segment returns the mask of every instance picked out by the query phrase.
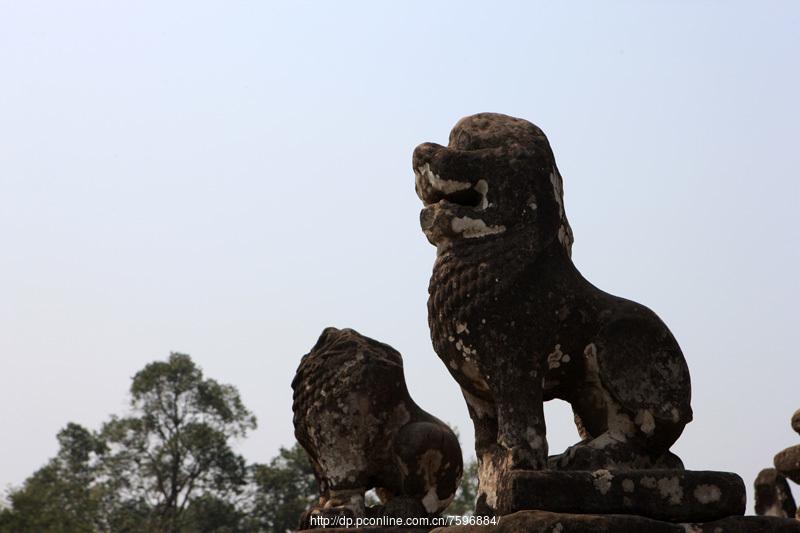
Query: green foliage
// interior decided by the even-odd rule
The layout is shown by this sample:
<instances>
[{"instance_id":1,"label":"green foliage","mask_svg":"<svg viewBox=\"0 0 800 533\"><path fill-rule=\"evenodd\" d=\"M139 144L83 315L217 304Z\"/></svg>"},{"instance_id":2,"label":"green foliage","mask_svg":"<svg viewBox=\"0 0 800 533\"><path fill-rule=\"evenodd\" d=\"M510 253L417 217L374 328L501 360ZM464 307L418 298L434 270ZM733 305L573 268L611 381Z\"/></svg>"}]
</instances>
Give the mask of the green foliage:
<instances>
[{"instance_id":1,"label":"green foliage","mask_svg":"<svg viewBox=\"0 0 800 533\"><path fill-rule=\"evenodd\" d=\"M257 425L255 418L244 406L235 388L206 378L188 355L172 354L166 362L152 362L134 376L131 388L131 413L125 417L112 416L96 434L72 422L58 434L60 448L57 456L26 480L22 487L9 493L11 509L0 512L0 532L82 533L87 532L153 532L176 533L203 532L230 533L241 531L240 497L247 486L248 470L244 459L230 448L229 440L243 436Z\"/></svg>"},{"instance_id":2,"label":"green foliage","mask_svg":"<svg viewBox=\"0 0 800 533\"><path fill-rule=\"evenodd\" d=\"M103 503L103 489L96 481L98 456L107 450L101 440L80 425L69 423L57 436L60 446L57 456L27 479L21 488L10 493L9 498L12 508L3 512L0 521L0 531L39 531L47 533L73 532L78 533L95 531L98 526L97 518Z\"/></svg>"},{"instance_id":3,"label":"green foliage","mask_svg":"<svg viewBox=\"0 0 800 533\"><path fill-rule=\"evenodd\" d=\"M186 511L182 528L182 533L230 533L249 532L254 531L245 525L246 516L234 503L208 494L206 494L191 501Z\"/></svg>"},{"instance_id":4,"label":"green foliage","mask_svg":"<svg viewBox=\"0 0 800 533\"><path fill-rule=\"evenodd\" d=\"M464 464L464 470L460 486L456 493L455 497L446 511L447 514L454 515L472 515L474 512L475 502L477 497L478 483L478 464L476 459L472 458Z\"/></svg>"},{"instance_id":5,"label":"green foliage","mask_svg":"<svg viewBox=\"0 0 800 533\"><path fill-rule=\"evenodd\" d=\"M255 530L282 533L296 528L300 515L318 500L318 488L308 456L299 444L295 444L291 449L281 448L278 456L272 459L268 465L253 465L254 500L251 515L254 521Z\"/></svg>"},{"instance_id":6,"label":"green foliage","mask_svg":"<svg viewBox=\"0 0 800 533\"><path fill-rule=\"evenodd\" d=\"M247 468L244 459L232 451L228 442L231 438L242 437L257 424L254 417L244 406L235 388L203 377L202 371L185 354L172 354L166 362L153 362L134 376L131 391L132 417L112 418L100 431L110 448L106 462L114 478L124 482L120 488L134 500L143 501L152 508L150 530L155 531L178 531L185 527L188 508L193 499L203 496L221 501L232 498L241 493L246 483Z\"/></svg>"}]
</instances>

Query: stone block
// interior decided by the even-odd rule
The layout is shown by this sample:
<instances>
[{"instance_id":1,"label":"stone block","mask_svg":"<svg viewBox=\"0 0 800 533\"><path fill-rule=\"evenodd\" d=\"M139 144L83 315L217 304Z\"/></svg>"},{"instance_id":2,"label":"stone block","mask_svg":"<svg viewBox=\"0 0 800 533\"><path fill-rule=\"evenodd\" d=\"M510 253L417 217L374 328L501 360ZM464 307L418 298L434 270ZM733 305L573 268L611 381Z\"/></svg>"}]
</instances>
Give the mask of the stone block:
<instances>
[{"instance_id":1,"label":"stone block","mask_svg":"<svg viewBox=\"0 0 800 533\"><path fill-rule=\"evenodd\" d=\"M504 478L498 494L498 513L504 515L523 510L544 510L562 513L593 514L617 514L636 515L671 522L704 522L744 514L746 499L744 484L739 475L724 472L673 470L647 470L617 471L599 470L594 472L584 471L563 472L555 471L513 471Z\"/></svg>"},{"instance_id":2,"label":"stone block","mask_svg":"<svg viewBox=\"0 0 800 533\"><path fill-rule=\"evenodd\" d=\"M773 517L737 516L706 523L674 523L659 521L638 516L609 514L605 515L573 514L555 513L543 511L521 511L500 518L498 525L482 526L462 526L433 529L432 533L800 533L800 521Z\"/></svg>"}]
</instances>

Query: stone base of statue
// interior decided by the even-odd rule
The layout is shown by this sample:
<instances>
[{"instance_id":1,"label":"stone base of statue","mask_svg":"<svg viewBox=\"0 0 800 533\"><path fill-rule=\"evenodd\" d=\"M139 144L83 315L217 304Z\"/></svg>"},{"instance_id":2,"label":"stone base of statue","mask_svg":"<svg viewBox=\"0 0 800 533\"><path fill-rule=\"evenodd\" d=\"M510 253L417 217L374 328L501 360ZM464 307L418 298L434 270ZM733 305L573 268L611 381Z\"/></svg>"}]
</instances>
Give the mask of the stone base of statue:
<instances>
[{"instance_id":1,"label":"stone base of statue","mask_svg":"<svg viewBox=\"0 0 800 533\"><path fill-rule=\"evenodd\" d=\"M751 532L800 532L800 521L768 517L745 517L746 493L742 479L735 473L671 469L623 470L601 470L591 471L511 471L500 480L497 495L497 513L500 517L498 525L445 528L434 531L467 533L554 532L615 532L620 533L645 531L654 533Z\"/></svg>"},{"instance_id":2,"label":"stone base of statue","mask_svg":"<svg viewBox=\"0 0 800 533\"><path fill-rule=\"evenodd\" d=\"M387 528L325 529L334 533L356 532L367 533L421 533L431 530L435 533L665 533L800 533L800 520L762 516L744 516L746 500L744 483L738 475L725 472L658 469L654 470L538 471L511 471L499 483L496 503L498 516L491 525L471 525L430 528Z\"/></svg>"},{"instance_id":3,"label":"stone base of statue","mask_svg":"<svg viewBox=\"0 0 800 533\"><path fill-rule=\"evenodd\" d=\"M401 528L394 527L390 528L331 528L313 529L299 530L295 533L318 533L321 531L325 533L428 533L432 530L428 528ZM449 531L449 528L439 528L440 530Z\"/></svg>"},{"instance_id":4,"label":"stone base of statue","mask_svg":"<svg viewBox=\"0 0 800 533\"><path fill-rule=\"evenodd\" d=\"M432 530L429 528L401 528L397 527L385 528L379 528L371 527L369 528L331 528L313 529L299 530L295 533L318 533L321 531L325 533L428 533ZM444 528L443 531L449 531L449 528Z\"/></svg>"},{"instance_id":5,"label":"stone base of statue","mask_svg":"<svg viewBox=\"0 0 800 533\"><path fill-rule=\"evenodd\" d=\"M433 533L646 533L800 533L800 521L791 519L757 516L737 516L704 523L675 523L650 519L645 517L630 515L607 514L603 515L556 513L544 511L520 511L500 518L497 525L489 526L462 526L434 529Z\"/></svg>"},{"instance_id":6,"label":"stone base of statue","mask_svg":"<svg viewBox=\"0 0 800 533\"><path fill-rule=\"evenodd\" d=\"M506 515L523 510L543 510L560 513L589 514L617 514L634 515L670 522L706 522L745 513L746 495L744 483L738 475L724 472L677 470L661 470L531 471L511 471L502 479L497 498L497 514Z\"/></svg>"},{"instance_id":7,"label":"stone base of statue","mask_svg":"<svg viewBox=\"0 0 800 533\"><path fill-rule=\"evenodd\" d=\"M611 514L581 514L559 513L544 511L521 511L498 518L496 525L475 525L442 527L434 529L430 533L796 533L800 532L800 520L762 516L734 516L702 523L694 522L674 523L633 515ZM427 533L430 529L396 528L327 528L323 530L330 533ZM311 533L318 530L305 530L297 533Z\"/></svg>"}]
</instances>

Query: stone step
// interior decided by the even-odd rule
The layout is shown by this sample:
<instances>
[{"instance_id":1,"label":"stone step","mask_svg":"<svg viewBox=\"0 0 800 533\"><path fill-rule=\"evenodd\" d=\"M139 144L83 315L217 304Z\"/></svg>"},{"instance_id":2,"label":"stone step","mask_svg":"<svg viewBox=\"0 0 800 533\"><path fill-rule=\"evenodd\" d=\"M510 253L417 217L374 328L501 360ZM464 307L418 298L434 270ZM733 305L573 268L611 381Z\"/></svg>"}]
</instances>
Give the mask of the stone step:
<instances>
[{"instance_id":1,"label":"stone step","mask_svg":"<svg viewBox=\"0 0 800 533\"><path fill-rule=\"evenodd\" d=\"M616 514L633 515L671 522L706 522L734 515L744 515L746 500L744 483L738 475L725 472L676 470L580 471L520 471L511 471L501 480L498 492L497 507L498 514L504 515L523 510L543 510L560 513L591 514Z\"/></svg>"},{"instance_id":2,"label":"stone step","mask_svg":"<svg viewBox=\"0 0 800 533\"><path fill-rule=\"evenodd\" d=\"M681 524L659 521L638 516L622 515L589 515L554 513L543 511L521 511L500 518L498 525L482 526L461 526L434 529L431 533L722 533L800 533L800 521L792 519L770 517L742 516L728 517L720 520L704 523L685 523Z\"/></svg>"},{"instance_id":3,"label":"stone step","mask_svg":"<svg viewBox=\"0 0 800 533\"><path fill-rule=\"evenodd\" d=\"M758 516L736 516L705 523L675 523L659 521L639 516L625 515L590 515L555 513L544 511L521 511L516 513L499 518L496 525L451 526L433 529L431 533L800 533L800 521L792 519ZM303 530L297 533L314 533L320 531L328 533L426 533L429 529L377 528L327 528L323 530Z\"/></svg>"},{"instance_id":4,"label":"stone step","mask_svg":"<svg viewBox=\"0 0 800 533\"><path fill-rule=\"evenodd\" d=\"M322 532L327 533L429 533L430 529L428 528L421 529L417 528L401 528L393 527L391 528L323 528L299 530L295 533L318 533Z\"/></svg>"}]
</instances>

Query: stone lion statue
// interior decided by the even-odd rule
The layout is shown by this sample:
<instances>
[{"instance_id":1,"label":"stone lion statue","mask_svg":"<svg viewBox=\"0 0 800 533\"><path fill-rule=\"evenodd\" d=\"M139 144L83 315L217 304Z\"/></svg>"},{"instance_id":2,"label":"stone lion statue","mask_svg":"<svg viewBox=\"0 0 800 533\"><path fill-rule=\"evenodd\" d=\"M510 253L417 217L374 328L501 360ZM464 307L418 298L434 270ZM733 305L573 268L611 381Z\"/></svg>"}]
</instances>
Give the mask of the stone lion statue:
<instances>
[{"instance_id":1,"label":"stone lion statue","mask_svg":"<svg viewBox=\"0 0 800 533\"><path fill-rule=\"evenodd\" d=\"M424 411L410 398L404 378L401 354L389 346L364 336L353 329L325 328L311 352L303 356L292 385L295 436L310 457L320 490L320 503L301 518L301 529L310 527L310 516L343 514L351 517L376 516L430 516L442 512L453 499L462 474L462 456L457 437L446 424ZM375 489L382 505L365 509L365 491Z\"/></svg>"},{"instance_id":2,"label":"stone lion statue","mask_svg":"<svg viewBox=\"0 0 800 533\"><path fill-rule=\"evenodd\" d=\"M572 232L565 213L561 177L545 134L530 122L501 114L483 113L461 119L451 131L448 147L426 142L414 149L413 160L417 194L424 204L420 225L437 252L429 287L429 324L434 348L462 389L475 429L480 483L478 509L494 508L500 478L508 470L682 468L680 460L668 451L692 417L689 372L681 350L666 325L646 306L603 292L586 280L571 261ZM549 458L542 403L555 397L570 402L582 440L559 456Z\"/></svg>"}]
</instances>

